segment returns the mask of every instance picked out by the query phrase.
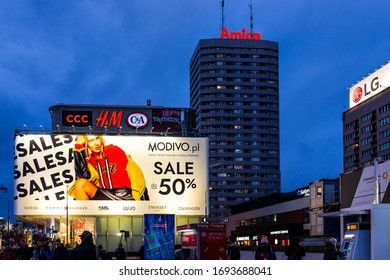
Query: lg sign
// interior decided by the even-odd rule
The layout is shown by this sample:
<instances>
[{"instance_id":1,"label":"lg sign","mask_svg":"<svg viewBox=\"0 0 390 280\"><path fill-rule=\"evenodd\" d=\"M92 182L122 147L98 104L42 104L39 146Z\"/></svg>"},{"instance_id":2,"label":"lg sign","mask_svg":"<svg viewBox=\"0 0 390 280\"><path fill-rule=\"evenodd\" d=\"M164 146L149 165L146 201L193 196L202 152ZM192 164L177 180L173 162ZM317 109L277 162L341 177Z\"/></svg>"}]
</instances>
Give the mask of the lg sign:
<instances>
[{"instance_id":1,"label":"lg sign","mask_svg":"<svg viewBox=\"0 0 390 280\"><path fill-rule=\"evenodd\" d=\"M92 111L63 111L62 114L62 126L68 126L83 127L92 125Z\"/></svg>"},{"instance_id":2,"label":"lg sign","mask_svg":"<svg viewBox=\"0 0 390 280\"><path fill-rule=\"evenodd\" d=\"M142 128L148 125L148 119L147 115L144 114L139 112L133 112L135 113L131 113L127 118L127 122L130 127L135 128Z\"/></svg>"},{"instance_id":3,"label":"lg sign","mask_svg":"<svg viewBox=\"0 0 390 280\"><path fill-rule=\"evenodd\" d=\"M367 96L376 91L380 88L379 79L380 78L376 77L371 80L371 81L367 86L366 82L363 86L363 88L359 86L360 87L355 88L355 89L352 96L353 102L358 103L361 99L363 96Z\"/></svg>"},{"instance_id":4,"label":"lg sign","mask_svg":"<svg viewBox=\"0 0 390 280\"><path fill-rule=\"evenodd\" d=\"M349 103L351 108L359 104L381 92L389 87L389 83L390 77L390 62L381 68L370 75L357 84L350 88L349 97L350 102Z\"/></svg>"}]
</instances>

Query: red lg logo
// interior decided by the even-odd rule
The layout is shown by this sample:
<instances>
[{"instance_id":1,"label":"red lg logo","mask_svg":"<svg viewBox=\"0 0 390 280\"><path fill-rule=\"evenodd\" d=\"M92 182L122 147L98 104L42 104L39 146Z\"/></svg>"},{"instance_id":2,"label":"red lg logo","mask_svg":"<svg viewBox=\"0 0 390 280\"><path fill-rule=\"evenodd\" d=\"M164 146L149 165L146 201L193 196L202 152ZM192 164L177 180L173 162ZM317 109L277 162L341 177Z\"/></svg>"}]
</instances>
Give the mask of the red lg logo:
<instances>
[{"instance_id":1,"label":"red lg logo","mask_svg":"<svg viewBox=\"0 0 390 280\"><path fill-rule=\"evenodd\" d=\"M356 103L360 101L363 94L363 91L361 87L358 87L354 90L352 98L355 103Z\"/></svg>"}]
</instances>

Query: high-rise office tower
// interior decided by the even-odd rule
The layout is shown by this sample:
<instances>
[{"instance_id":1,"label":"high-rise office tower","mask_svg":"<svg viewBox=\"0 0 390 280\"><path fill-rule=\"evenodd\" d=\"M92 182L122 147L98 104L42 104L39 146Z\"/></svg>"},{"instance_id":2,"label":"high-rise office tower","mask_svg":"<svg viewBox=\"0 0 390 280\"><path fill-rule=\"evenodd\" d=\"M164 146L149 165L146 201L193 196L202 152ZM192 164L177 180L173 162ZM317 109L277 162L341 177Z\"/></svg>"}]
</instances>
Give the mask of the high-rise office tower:
<instances>
[{"instance_id":1,"label":"high-rise office tower","mask_svg":"<svg viewBox=\"0 0 390 280\"><path fill-rule=\"evenodd\" d=\"M221 34L221 39L208 39L200 40L192 56L190 63L190 103L196 114L196 126L200 133L209 137L209 221L223 221L230 213L230 206L276 192L281 191L280 159L279 110L279 87L278 42L260 40L260 33L245 33L244 29L240 32L229 32L224 28Z\"/></svg>"}]
</instances>

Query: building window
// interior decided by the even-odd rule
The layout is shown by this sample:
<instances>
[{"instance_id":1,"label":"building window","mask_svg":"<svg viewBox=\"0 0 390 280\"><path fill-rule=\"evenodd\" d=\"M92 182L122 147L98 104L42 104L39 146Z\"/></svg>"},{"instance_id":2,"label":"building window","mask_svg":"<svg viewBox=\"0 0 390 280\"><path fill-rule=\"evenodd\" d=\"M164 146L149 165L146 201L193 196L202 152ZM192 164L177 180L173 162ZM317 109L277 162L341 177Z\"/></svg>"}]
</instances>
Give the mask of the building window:
<instances>
[{"instance_id":1,"label":"building window","mask_svg":"<svg viewBox=\"0 0 390 280\"><path fill-rule=\"evenodd\" d=\"M379 133L379 137L380 139L385 138L390 136L390 129L383 131Z\"/></svg>"},{"instance_id":2,"label":"building window","mask_svg":"<svg viewBox=\"0 0 390 280\"><path fill-rule=\"evenodd\" d=\"M381 114L387 112L390 108L390 104L387 104L385 105L380 108L379 109L379 113Z\"/></svg>"},{"instance_id":3,"label":"building window","mask_svg":"<svg viewBox=\"0 0 390 280\"><path fill-rule=\"evenodd\" d=\"M385 143L379 146L379 150L381 151L385 150L390 149L390 142L386 142L388 143Z\"/></svg>"},{"instance_id":4,"label":"building window","mask_svg":"<svg viewBox=\"0 0 390 280\"><path fill-rule=\"evenodd\" d=\"M362 134L369 132L372 130L372 125L370 125L363 127L361 130Z\"/></svg>"},{"instance_id":5,"label":"building window","mask_svg":"<svg viewBox=\"0 0 390 280\"><path fill-rule=\"evenodd\" d=\"M361 141L361 146L367 145L368 144L372 142L373 141L373 137L371 136L367 138L366 138Z\"/></svg>"},{"instance_id":6,"label":"building window","mask_svg":"<svg viewBox=\"0 0 390 280\"><path fill-rule=\"evenodd\" d=\"M361 117L362 124L363 123L369 121L372 119L373 114L372 112L370 113L365 115Z\"/></svg>"},{"instance_id":7,"label":"building window","mask_svg":"<svg viewBox=\"0 0 390 280\"><path fill-rule=\"evenodd\" d=\"M374 152L374 150L372 149L369 149L362 151L362 157L366 157L371 156Z\"/></svg>"},{"instance_id":8,"label":"building window","mask_svg":"<svg viewBox=\"0 0 390 280\"><path fill-rule=\"evenodd\" d=\"M386 125L384 124L390 123L390 116L389 116L387 117L386 117L382 119L379 120L379 126Z\"/></svg>"}]
</instances>

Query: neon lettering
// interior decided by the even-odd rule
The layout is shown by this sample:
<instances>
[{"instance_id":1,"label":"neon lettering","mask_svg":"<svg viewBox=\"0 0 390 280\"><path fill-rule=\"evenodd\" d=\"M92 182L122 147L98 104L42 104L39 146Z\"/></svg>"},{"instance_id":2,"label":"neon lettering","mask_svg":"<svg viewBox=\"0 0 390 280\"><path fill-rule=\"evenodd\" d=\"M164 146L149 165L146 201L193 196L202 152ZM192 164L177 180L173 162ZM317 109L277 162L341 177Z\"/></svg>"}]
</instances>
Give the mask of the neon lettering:
<instances>
[{"instance_id":1,"label":"neon lettering","mask_svg":"<svg viewBox=\"0 0 390 280\"><path fill-rule=\"evenodd\" d=\"M242 28L241 32L230 32L230 34L228 30L225 26L225 28L223 28L220 35L220 39L226 38L227 39L233 39L252 40L261 40L261 36L260 33L256 32L246 32L246 28Z\"/></svg>"}]
</instances>

